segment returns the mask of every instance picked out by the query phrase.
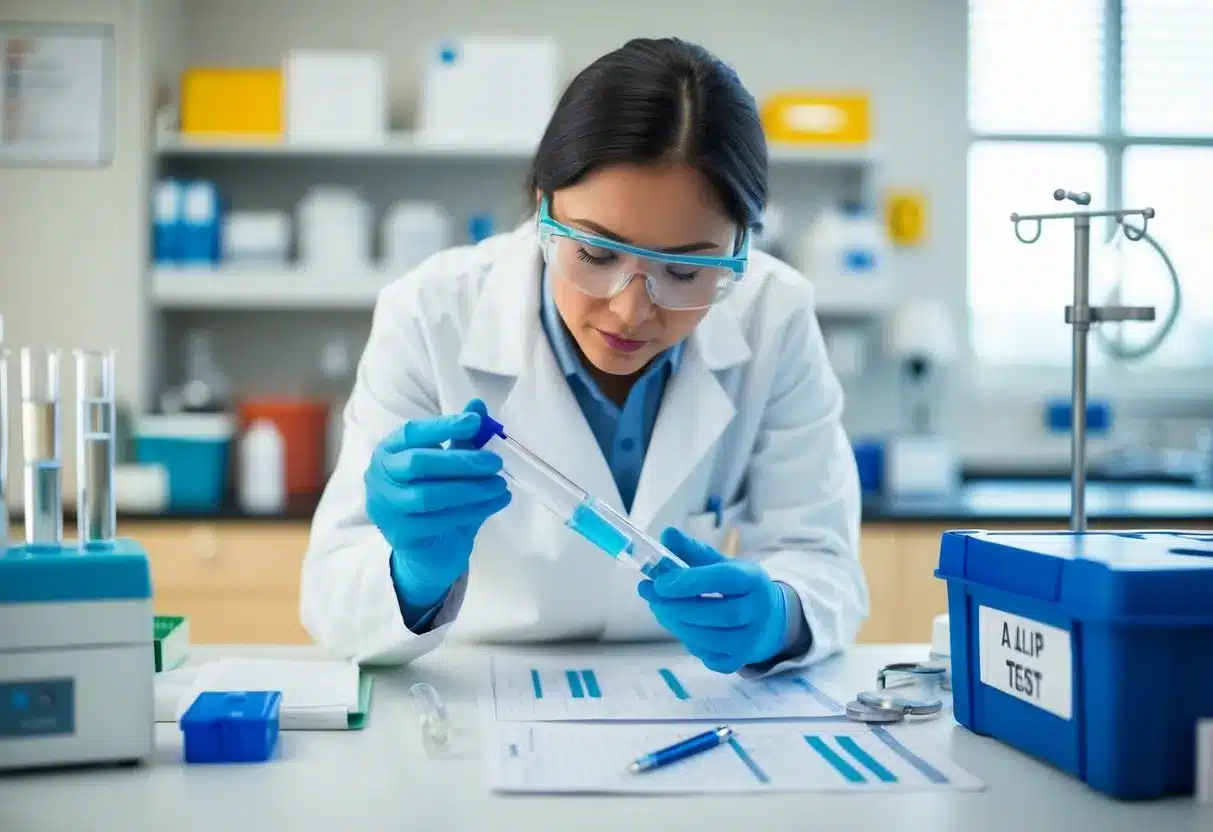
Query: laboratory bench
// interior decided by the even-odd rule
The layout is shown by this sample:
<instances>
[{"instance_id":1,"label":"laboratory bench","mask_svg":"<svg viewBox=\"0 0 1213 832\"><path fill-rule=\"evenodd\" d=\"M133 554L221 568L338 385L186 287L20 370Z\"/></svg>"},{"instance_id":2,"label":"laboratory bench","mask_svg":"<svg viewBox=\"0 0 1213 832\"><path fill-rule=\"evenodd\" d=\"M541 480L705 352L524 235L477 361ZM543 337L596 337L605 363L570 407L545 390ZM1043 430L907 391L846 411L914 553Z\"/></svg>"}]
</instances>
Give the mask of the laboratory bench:
<instances>
[{"instance_id":1,"label":"laboratory bench","mask_svg":"<svg viewBox=\"0 0 1213 832\"><path fill-rule=\"evenodd\" d=\"M140 540L151 558L157 613L189 616L194 643L246 643L303 644L311 642L298 616L299 575L310 532L309 521L315 501L297 501L279 515L246 515L234 507L203 514L119 514L120 534ZM859 634L860 642L929 642L933 617L946 611L945 585L934 576L941 534L949 529L972 528L1003 530L1067 527L1070 486L1063 480L985 480L967 483L952 497L924 499L867 499L864 504L860 554L870 588L872 613ZM1160 528L1213 529L1213 492L1175 484L1089 483L1088 488L1089 523L1092 529ZM19 517L14 519L13 540L21 537ZM69 516L64 522L70 536L75 520Z\"/></svg>"},{"instance_id":2,"label":"laboratory bench","mask_svg":"<svg viewBox=\"0 0 1213 832\"><path fill-rule=\"evenodd\" d=\"M994 740L978 736L957 725L950 713L904 728L980 780L986 788L976 792L808 793L680 796L524 795L499 796L490 792L483 749L488 735L478 707L489 654L543 655L544 651L447 644L402 668L375 669L373 705L364 731L284 731L276 759L264 764L183 765L182 735L175 723L157 723L154 761L136 768L96 768L9 774L0 778L0 829L14 830L114 829L123 832L348 828L371 830L650 830L827 829L839 832L973 832L1067 832L1071 830L1196 832L1213 828L1213 810L1187 797L1125 803L1102 796L1070 776ZM870 689L879 668L889 662L922 660L928 648L924 643L859 646L821 665L817 671L841 691ZM430 682L440 693L461 738L459 753L438 760L426 756L419 733L420 712L409 693L412 683ZM189 661L196 663L220 656L302 659L319 654L306 648L226 646L194 650ZM658 649L677 656L677 648L648 645L613 646L607 656L650 655ZM585 656L602 656L601 648L588 647Z\"/></svg>"}]
</instances>

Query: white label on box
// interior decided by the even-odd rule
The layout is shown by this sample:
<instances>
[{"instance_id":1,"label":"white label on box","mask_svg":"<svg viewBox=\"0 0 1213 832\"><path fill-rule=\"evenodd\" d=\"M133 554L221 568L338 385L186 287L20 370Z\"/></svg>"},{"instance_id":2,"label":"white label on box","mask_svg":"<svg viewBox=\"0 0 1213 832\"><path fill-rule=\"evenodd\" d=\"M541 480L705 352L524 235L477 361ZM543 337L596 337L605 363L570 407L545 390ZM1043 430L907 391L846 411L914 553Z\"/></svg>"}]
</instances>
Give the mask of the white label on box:
<instances>
[{"instance_id":1,"label":"white label on box","mask_svg":"<svg viewBox=\"0 0 1213 832\"><path fill-rule=\"evenodd\" d=\"M1073 673L1071 635L1067 631L985 606L978 608L980 647L980 682L1067 720L1072 718Z\"/></svg>"},{"instance_id":2,"label":"white label on box","mask_svg":"<svg viewBox=\"0 0 1213 832\"><path fill-rule=\"evenodd\" d=\"M1197 747L1198 751L1196 792L1197 800L1202 803L1213 804L1213 719L1206 719L1198 722L1197 729Z\"/></svg>"}]
</instances>

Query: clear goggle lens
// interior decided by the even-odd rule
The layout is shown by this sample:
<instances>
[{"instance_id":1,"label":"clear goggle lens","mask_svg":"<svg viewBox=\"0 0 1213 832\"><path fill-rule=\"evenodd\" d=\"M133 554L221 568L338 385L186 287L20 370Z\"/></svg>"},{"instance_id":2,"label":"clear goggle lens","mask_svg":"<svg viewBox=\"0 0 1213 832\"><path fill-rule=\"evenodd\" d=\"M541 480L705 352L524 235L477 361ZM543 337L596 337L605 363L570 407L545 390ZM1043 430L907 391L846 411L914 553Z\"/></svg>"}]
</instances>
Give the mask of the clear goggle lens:
<instances>
[{"instance_id":1,"label":"clear goggle lens","mask_svg":"<svg viewBox=\"0 0 1213 832\"><path fill-rule=\"evenodd\" d=\"M667 309L685 310L706 308L720 301L729 293L740 274L726 267L682 263L674 258L654 258L597 245L546 230L541 236L541 245L545 262L557 278L569 281L582 291L594 297L609 298L616 296L635 278L643 278L652 302Z\"/></svg>"}]
</instances>

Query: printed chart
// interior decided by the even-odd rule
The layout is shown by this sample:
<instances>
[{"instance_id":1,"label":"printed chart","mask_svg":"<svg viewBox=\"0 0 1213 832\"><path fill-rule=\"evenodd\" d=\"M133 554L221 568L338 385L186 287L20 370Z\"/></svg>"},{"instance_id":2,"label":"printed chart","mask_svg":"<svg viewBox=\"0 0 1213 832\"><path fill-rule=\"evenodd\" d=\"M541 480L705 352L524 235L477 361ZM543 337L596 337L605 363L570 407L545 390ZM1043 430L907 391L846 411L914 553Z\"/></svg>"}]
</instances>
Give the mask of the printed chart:
<instances>
[{"instance_id":1,"label":"printed chart","mask_svg":"<svg viewBox=\"0 0 1213 832\"><path fill-rule=\"evenodd\" d=\"M625 768L634 758L703 731L703 726L544 724L499 723L488 749L492 788L498 792L633 793L872 792L982 789L984 784L940 754L916 748L911 734L882 727L872 728L852 723L751 724L741 725L729 743L666 767L641 774L630 774Z\"/></svg>"},{"instance_id":2,"label":"printed chart","mask_svg":"<svg viewBox=\"0 0 1213 832\"><path fill-rule=\"evenodd\" d=\"M536 721L639 721L791 719L835 719L845 716L839 703L815 686L808 675L788 675L748 681L737 676L712 673L693 660L598 659L589 664L549 659L494 658L490 667L496 720L511 722Z\"/></svg>"}]
</instances>

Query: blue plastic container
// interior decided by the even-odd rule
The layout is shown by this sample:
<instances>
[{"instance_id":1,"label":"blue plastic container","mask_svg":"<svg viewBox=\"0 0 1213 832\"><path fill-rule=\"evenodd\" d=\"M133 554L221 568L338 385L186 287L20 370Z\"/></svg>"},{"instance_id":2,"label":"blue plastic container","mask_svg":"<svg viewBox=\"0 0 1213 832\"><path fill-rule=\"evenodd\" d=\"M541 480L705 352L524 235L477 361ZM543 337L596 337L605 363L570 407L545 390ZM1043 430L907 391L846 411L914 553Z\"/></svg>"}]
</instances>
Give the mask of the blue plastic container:
<instances>
[{"instance_id":1,"label":"blue plastic container","mask_svg":"<svg viewBox=\"0 0 1213 832\"><path fill-rule=\"evenodd\" d=\"M1213 533L1160 531L1067 533L955 531L943 534L937 576L947 581L954 705L956 720L975 733L990 736L1070 773L1104 794L1129 801L1192 793L1195 784L1196 722L1213 716Z\"/></svg>"},{"instance_id":2,"label":"blue plastic container","mask_svg":"<svg viewBox=\"0 0 1213 832\"><path fill-rule=\"evenodd\" d=\"M272 757L278 741L281 695L280 691L208 691L200 694L181 717L179 724L184 736L184 759L188 763L264 762Z\"/></svg>"},{"instance_id":3,"label":"blue plastic container","mask_svg":"<svg viewBox=\"0 0 1213 832\"><path fill-rule=\"evenodd\" d=\"M868 495L879 495L883 489L883 482L885 462L885 444L883 440L872 438L854 440L852 445L862 492Z\"/></svg>"},{"instance_id":4,"label":"blue plastic container","mask_svg":"<svg viewBox=\"0 0 1213 832\"><path fill-rule=\"evenodd\" d=\"M228 483L232 440L235 432L234 420L226 414L181 414L168 416L149 416L140 418L134 426L135 457L138 463L163 466L167 470L169 486L168 508L172 511L215 511L223 504Z\"/></svg>"}]
</instances>

